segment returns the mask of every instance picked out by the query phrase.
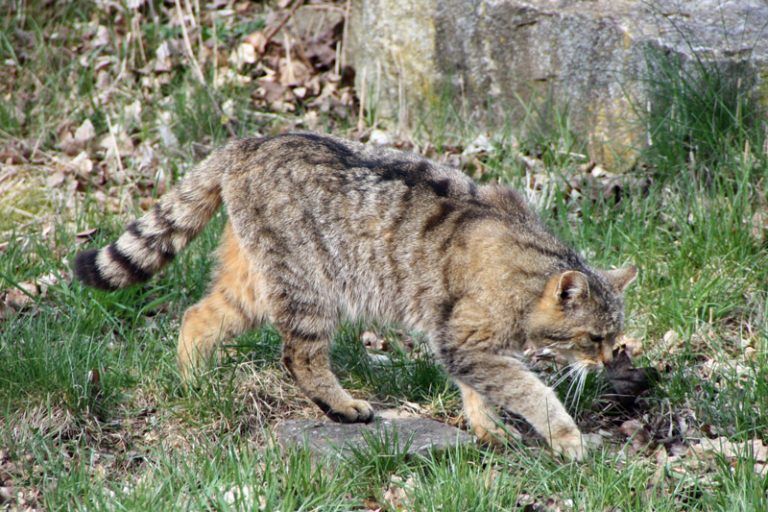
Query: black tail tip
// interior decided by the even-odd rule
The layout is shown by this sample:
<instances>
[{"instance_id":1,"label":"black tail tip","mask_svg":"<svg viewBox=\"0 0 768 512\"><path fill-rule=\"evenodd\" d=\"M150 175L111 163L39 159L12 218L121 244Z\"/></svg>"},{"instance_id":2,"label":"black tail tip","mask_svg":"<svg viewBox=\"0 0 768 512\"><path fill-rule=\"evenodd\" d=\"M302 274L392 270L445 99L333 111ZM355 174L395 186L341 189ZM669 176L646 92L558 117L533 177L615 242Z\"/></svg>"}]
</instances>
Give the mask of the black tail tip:
<instances>
[{"instance_id":1,"label":"black tail tip","mask_svg":"<svg viewBox=\"0 0 768 512\"><path fill-rule=\"evenodd\" d=\"M81 252L76 255L73 267L75 278L85 285L99 289L111 291L117 289L104 278L99 270L96 260L100 249L90 249L85 251Z\"/></svg>"}]
</instances>

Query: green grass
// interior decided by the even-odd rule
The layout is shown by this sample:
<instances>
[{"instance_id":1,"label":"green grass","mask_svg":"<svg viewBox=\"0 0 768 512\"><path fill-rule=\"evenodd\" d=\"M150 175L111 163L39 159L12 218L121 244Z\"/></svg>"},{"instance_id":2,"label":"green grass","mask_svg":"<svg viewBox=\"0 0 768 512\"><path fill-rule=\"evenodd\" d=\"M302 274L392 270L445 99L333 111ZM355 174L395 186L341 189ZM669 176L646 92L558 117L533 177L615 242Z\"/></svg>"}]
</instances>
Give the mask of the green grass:
<instances>
[{"instance_id":1,"label":"green grass","mask_svg":"<svg viewBox=\"0 0 768 512\"><path fill-rule=\"evenodd\" d=\"M372 436L366 446L341 460L317 461L304 450L281 451L271 445L272 426L279 418L315 413L281 368L279 335L269 326L230 341L227 355L211 367L197 387L182 388L175 363L175 344L182 312L204 294L224 216L220 215L176 261L147 285L110 294L69 283L69 263L79 249L112 241L136 210L131 194L158 195L160 184L132 179L139 159L124 158L128 181L99 183L96 173L81 184L85 200L63 211L53 231L44 235L36 224L14 224L0 258L0 292L51 273L60 279L29 307L0 321L0 454L13 462L12 485L37 493L36 502L48 509L171 509L355 510L378 504L392 511L391 490L402 487L407 510L512 510L547 503L573 510L765 510L768 506L768 477L755 474L753 456L746 452L737 461L685 458L661 466L651 453L633 454L608 418L615 437L581 464L565 464L531 441L496 450L472 446L415 458L405 457L392 438ZM648 80L658 98L647 121L654 143L642 156L653 182L647 189L625 188L620 200L587 190L575 199L563 182L577 170L583 143L573 134L563 111L529 108L527 134L509 124L490 135L492 150L483 156L484 178L523 186L526 173L518 152L541 158L554 185L540 212L548 226L598 265L609 267L632 262L641 268L640 277L627 294L627 331L645 341L646 351L634 364L660 367L662 376L647 398L649 423L687 410L691 428L708 430L736 441L761 438L768 443L768 245L756 233L752 218L767 211L768 177L761 112L735 76L702 62L687 68L658 56L648 56L656 73ZM251 112L250 88L226 87L208 93L185 66L176 65L165 85L146 88L132 75L119 84L109 102L99 101L97 59L109 55L142 67L138 45L84 52L84 63L63 57L63 49L81 41L88 20L95 18L112 33L126 28L89 4L65 1L59 10L34 1L0 21L0 58L16 62L18 87L4 91L0 103L0 138L5 142L31 141L46 154L60 155L56 127L64 122L74 129L89 118L100 137L107 133L107 122L122 123L135 143L146 142L155 149L166 179L182 174L194 159L193 144L212 145L229 137L215 104L231 100L237 117L230 127L240 134L278 130L288 118ZM425 350L407 351L395 326L348 324L334 338L333 367L346 387L384 407L413 401L444 422L459 414L458 392ZM465 113L440 99L429 116L415 116L414 138L441 151L470 143L483 129L465 121ZM566 401L576 418L588 424L602 405L603 380L591 376L580 399ZM390 340L389 361L372 361L359 342L362 331L373 328ZM141 25L146 54L180 33L162 20ZM215 27L222 44L230 44L264 24L259 16ZM180 144L165 148L158 131L161 117ZM74 233L99 226L95 240L79 246ZM142 114L130 124L124 116L127 106L140 99ZM679 334L680 344L666 350L661 339L670 329ZM97 196L97 191L123 202L118 214ZM53 207L33 194L28 202L44 211ZM322 128L346 126L321 116ZM744 358L744 342L756 351L753 359ZM568 381L557 390L566 396ZM659 428L681 429L664 422Z\"/></svg>"},{"instance_id":2,"label":"green grass","mask_svg":"<svg viewBox=\"0 0 768 512\"><path fill-rule=\"evenodd\" d=\"M738 165L739 158L754 151L763 158L762 150L765 138L764 108L753 92L755 84L747 78L748 74L736 64L728 66L695 58L688 62L660 50L651 48L646 53L646 63L651 71L646 81L650 99L647 121L651 144L644 156L661 171L672 174L688 171L700 182L708 183L714 180L738 178L739 173L730 173L723 164Z\"/></svg>"}]
</instances>

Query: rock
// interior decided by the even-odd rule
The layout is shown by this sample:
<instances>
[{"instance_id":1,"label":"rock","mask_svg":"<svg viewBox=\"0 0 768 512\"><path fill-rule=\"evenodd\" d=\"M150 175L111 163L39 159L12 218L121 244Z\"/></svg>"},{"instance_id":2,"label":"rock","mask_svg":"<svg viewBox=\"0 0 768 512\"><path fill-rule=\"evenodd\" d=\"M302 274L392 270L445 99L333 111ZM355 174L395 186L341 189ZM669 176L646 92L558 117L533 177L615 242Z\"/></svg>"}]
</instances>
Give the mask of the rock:
<instances>
[{"instance_id":1,"label":"rock","mask_svg":"<svg viewBox=\"0 0 768 512\"><path fill-rule=\"evenodd\" d=\"M369 143L377 146L390 145L392 144L393 140L392 136L387 132L377 129L373 129L369 137Z\"/></svg>"},{"instance_id":2,"label":"rock","mask_svg":"<svg viewBox=\"0 0 768 512\"><path fill-rule=\"evenodd\" d=\"M353 447L363 448L367 446L366 439L367 435L387 436L393 440L395 432L399 449L404 449L409 440L408 453L412 455L416 454L425 455L431 450L441 450L461 444L474 443L474 438L465 432L434 420L423 418L377 418L373 423L367 424L358 423L350 424L335 423L325 420L287 420L277 425L275 431L276 438L283 447L307 446L313 453L338 456Z\"/></svg>"},{"instance_id":3,"label":"rock","mask_svg":"<svg viewBox=\"0 0 768 512\"><path fill-rule=\"evenodd\" d=\"M348 55L347 62L351 62L356 69L355 81L358 94L366 107L376 109L377 115L407 123L407 115L412 102L419 102L434 94L435 79L439 74L436 56L436 25L435 12L439 0L354 0L349 23L349 43L345 49Z\"/></svg>"},{"instance_id":4,"label":"rock","mask_svg":"<svg viewBox=\"0 0 768 512\"><path fill-rule=\"evenodd\" d=\"M636 112L648 108L650 100L649 50L679 58L684 63L695 63L698 58L715 63L732 76L737 73L745 83L752 84L761 101L768 102L768 36L768 3L758 0L522 0L354 0L350 19L348 53L357 70L356 80L359 93L383 117L402 121L411 106L435 100L447 89L456 98L467 102L471 111L486 110L491 118L522 122L530 103L567 110L571 128L588 141L590 158L613 170L620 161L631 161L637 149L647 143L648 135Z\"/></svg>"}]
</instances>

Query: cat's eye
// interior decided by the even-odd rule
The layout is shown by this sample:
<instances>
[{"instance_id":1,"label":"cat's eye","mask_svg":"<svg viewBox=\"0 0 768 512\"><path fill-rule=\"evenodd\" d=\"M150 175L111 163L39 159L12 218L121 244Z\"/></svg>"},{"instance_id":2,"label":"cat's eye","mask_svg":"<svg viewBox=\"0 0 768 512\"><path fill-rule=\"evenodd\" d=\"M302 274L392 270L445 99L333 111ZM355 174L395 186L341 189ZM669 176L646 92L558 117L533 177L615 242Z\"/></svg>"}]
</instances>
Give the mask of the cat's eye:
<instances>
[{"instance_id":1,"label":"cat's eye","mask_svg":"<svg viewBox=\"0 0 768 512\"><path fill-rule=\"evenodd\" d=\"M600 343L604 342L605 338L604 336L600 335L590 335L590 338L592 342L596 343Z\"/></svg>"}]
</instances>

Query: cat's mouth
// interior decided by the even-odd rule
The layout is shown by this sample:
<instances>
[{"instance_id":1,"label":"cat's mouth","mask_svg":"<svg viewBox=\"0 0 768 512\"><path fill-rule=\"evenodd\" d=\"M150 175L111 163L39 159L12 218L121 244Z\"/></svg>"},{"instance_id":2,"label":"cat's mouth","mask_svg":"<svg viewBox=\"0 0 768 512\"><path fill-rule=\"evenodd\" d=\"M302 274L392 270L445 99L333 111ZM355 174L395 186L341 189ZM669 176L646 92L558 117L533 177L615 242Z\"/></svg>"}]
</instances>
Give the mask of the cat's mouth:
<instances>
[{"instance_id":1,"label":"cat's mouth","mask_svg":"<svg viewBox=\"0 0 768 512\"><path fill-rule=\"evenodd\" d=\"M532 362L545 361L551 361L563 365L577 364L590 371L601 371L605 366L605 362L599 359L586 358L574 352L564 352L555 350L551 348L545 347L546 348L530 349L526 350L525 354Z\"/></svg>"},{"instance_id":2,"label":"cat's mouth","mask_svg":"<svg viewBox=\"0 0 768 512\"><path fill-rule=\"evenodd\" d=\"M592 371L597 371L601 370L605 368L605 364L602 360L584 359L580 359L579 362L584 365L587 370Z\"/></svg>"}]
</instances>

